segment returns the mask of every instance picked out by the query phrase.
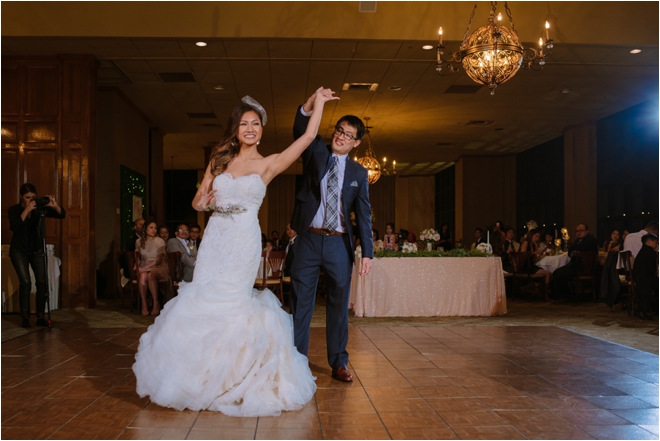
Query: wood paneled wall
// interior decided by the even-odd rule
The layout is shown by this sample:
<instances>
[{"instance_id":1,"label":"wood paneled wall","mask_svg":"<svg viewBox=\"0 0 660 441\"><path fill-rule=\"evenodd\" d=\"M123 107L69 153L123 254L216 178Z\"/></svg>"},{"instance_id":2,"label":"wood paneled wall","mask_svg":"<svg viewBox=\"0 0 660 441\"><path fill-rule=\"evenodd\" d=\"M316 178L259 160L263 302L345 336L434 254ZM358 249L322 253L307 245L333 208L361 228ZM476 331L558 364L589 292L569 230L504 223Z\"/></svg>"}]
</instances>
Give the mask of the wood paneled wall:
<instances>
[{"instance_id":1,"label":"wood paneled wall","mask_svg":"<svg viewBox=\"0 0 660 441\"><path fill-rule=\"evenodd\" d=\"M268 220L267 225L262 225L262 230L268 238L271 238L271 231L277 230L280 236L284 234L287 226L290 222L293 212L295 201L295 195L296 175L278 175L269 184L266 198L268 204L262 204L262 209L268 213Z\"/></svg>"},{"instance_id":2,"label":"wood paneled wall","mask_svg":"<svg viewBox=\"0 0 660 441\"><path fill-rule=\"evenodd\" d=\"M67 215L64 220L49 220L46 224L47 243L55 244L56 254L62 259L61 276L61 305L66 308L94 306L95 296L94 175L96 165L94 144L96 72L95 59L90 56L63 56L56 58L43 58L25 59L2 57L2 243L10 243L11 237L6 210L19 201L19 186L26 182L34 183L40 195L54 194L60 205L66 209Z\"/></svg>"},{"instance_id":3,"label":"wood paneled wall","mask_svg":"<svg viewBox=\"0 0 660 441\"><path fill-rule=\"evenodd\" d=\"M369 186L369 190L373 219L373 228L378 229L379 239L382 239L385 233L387 223L394 223L396 218L395 213L396 205L395 180L395 176L383 176L374 184Z\"/></svg>"}]
</instances>

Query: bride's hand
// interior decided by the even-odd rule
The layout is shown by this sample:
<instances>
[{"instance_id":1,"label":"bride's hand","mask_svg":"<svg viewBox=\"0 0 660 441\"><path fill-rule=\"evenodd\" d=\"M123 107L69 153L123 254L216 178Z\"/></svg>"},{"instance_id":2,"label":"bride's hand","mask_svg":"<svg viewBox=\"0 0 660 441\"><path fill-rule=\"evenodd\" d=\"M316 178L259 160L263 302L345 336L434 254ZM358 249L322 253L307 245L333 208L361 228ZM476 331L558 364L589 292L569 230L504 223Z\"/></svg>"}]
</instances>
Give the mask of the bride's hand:
<instances>
[{"instance_id":1,"label":"bride's hand","mask_svg":"<svg viewBox=\"0 0 660 441\"><path fill-rule=\"evenodd\" d=\"M317 89L315 99L315 103L324 103L331 100L336 100L340 99L339 97L335 97L334 94L335 92L328 88L328 89L321 87Z\"/></svg>"},{"instance_id":2,"label":"bride's hand","mask_svg":"<svg viewBox=\"0 0 660 441\"><path fill-rule=\"evenodd\" d=\"M200 211L203 211L212 204L215 203L215 198L214 193L215 195L216 190L212 190L211 192L202 195L197 205L197 209Z\"/></svg>"}]
</instances>

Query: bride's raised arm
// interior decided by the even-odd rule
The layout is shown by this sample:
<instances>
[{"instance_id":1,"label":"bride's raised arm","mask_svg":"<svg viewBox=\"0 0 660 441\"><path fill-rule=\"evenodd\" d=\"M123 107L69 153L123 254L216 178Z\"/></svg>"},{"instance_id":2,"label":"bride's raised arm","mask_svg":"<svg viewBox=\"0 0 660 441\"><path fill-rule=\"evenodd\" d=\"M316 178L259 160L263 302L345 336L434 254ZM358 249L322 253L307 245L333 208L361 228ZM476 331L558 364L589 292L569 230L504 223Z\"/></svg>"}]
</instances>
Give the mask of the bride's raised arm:
<instances>
[{"instance_id":1,"label":"bride's raised arm","mask_svg":"<svg viewBox=\"0 0 660 441\"><path fill-rule=\"evenodd\" d=\"M199 212L204 210L216 200L214 196L215 190L212 190L212 185L214 177L211 172L212 161L210 161L205 172L204 177L192 202L192 207Z\"/></svg>"},{"instance_id":2,"label":"bride's raised arm","mask_svg":"<svg viewBox=\"0 0 660 441\"><path fill-rule=\"evenodd\" d=\"M332 100L337 100L340 98L334 96L333 90L321 88L317 89L314 103L313 112L308 123L305 133L292 144L280 153L269 156L270 161L262 178L266 184L267 184L276 176L284 171L299 158L302 153L316 137L320 123L325 102Z\"/></svg>"}]
</instances>

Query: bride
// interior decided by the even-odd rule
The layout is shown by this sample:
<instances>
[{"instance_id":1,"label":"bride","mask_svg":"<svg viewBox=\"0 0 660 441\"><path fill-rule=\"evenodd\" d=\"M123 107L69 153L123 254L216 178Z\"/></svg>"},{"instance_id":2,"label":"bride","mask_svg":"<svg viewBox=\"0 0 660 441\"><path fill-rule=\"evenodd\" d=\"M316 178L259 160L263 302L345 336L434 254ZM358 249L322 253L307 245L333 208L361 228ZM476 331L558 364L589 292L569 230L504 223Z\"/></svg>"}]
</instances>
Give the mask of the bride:
<instances>
[{"instance_id":1,"label":"bride","mask_svg":"<svg viewBox=\"0 0 660 441\"><path fill-rule=\"evenodd\" d=\"M180 287L178 296L168 302L155 322L140 339L133 370L137 380L137 393L142 397L148 396L156 404L177 409L211 410L234 416L277 416L283 411L299 409L314 396L316 386L305 356L299 353L293 344L292 318L282 309L278 299L269 290L257 291L253 286L261 254L260 231L257 215L268 183L292 164L313 140L317 134L324 103L337 98L331 90L319 88L316 93L314 110L305 134L281 153L263 157L257 150L267 120L265 109L247 95L232 113L223 140L214 150L193 204L196 210L213 210L197 258L193 281Z\"/></svg>"}]
</instances>

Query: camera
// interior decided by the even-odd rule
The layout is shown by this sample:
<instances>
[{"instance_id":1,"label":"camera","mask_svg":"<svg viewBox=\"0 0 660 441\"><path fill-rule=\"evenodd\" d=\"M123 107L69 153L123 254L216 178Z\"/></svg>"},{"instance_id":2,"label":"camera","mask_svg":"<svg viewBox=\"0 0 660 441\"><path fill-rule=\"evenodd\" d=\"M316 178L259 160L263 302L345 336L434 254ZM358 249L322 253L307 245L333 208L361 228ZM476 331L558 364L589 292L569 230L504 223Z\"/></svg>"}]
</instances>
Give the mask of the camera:
<instances>
[{"instance_id":1,"label":"camera","mask_svg":"<svg viewBox=\"0 0 660 441\"><path fill-rule=\"evenodd\" d=\"M42 197L38 197L34 199L34 200L36 204L37 208L43 208L47 206L50 202L50 198L48 196L44 196Z\"/></svg>"}]
</instances>

